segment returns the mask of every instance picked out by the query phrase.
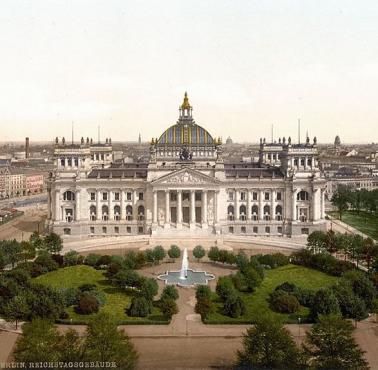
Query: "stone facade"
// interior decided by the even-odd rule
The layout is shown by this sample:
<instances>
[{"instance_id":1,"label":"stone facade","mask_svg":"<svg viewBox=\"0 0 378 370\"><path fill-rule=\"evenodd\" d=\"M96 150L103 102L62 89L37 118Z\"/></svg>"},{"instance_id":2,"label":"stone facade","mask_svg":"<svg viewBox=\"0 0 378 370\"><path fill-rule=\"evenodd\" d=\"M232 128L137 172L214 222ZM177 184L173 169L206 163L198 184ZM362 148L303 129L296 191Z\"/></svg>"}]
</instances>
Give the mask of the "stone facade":
<instances>
[{"instance_id":1,"label":"stone facade","mask_svg":"<svg viewBox=\"0 0 378 370\"><path fill-rule=\"evenodd\" d=\"M151 140L150 157L148 163L112 163L112 148L110 139L104 144L96 144L83 138L80 144L68 145L57 141L55 152L56 169L47 180L48 202L47 229L61 234L83 236L109 236L147 234L192 235L212 234L265 235L288 236L308 233L325 227L325 192L326 182L318 166L316 137L312 144L308 138L304 144L292 144L290 138L267 144L264 139L260 143L260 163L223 163L221 138L214 138L204 129L195 123L187 96L185 96L177 123L169 128L158 138Z\"/></svg>"}]
</instances>

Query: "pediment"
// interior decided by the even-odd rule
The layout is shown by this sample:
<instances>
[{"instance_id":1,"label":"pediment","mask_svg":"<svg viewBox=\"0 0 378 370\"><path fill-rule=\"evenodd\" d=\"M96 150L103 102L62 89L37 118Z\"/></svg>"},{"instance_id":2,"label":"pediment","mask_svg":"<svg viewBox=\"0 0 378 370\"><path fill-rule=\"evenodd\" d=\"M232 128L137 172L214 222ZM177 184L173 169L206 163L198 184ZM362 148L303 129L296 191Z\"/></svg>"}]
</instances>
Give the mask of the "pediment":
<instances>
[{"instance_id":1,"label":"pediment","mask_svg":"<svg viewBox=\"0 0 378 370\"><path fill-rule=\"evenodd\" d=\"M175 184L179 185L188 184L193 185L214 184L218 184L219 182L218 180L193 169L186 168L171 173L163 176L151 182L155 185L160 184L168 184L166 185Z\"/></svg>"}]
</instances>

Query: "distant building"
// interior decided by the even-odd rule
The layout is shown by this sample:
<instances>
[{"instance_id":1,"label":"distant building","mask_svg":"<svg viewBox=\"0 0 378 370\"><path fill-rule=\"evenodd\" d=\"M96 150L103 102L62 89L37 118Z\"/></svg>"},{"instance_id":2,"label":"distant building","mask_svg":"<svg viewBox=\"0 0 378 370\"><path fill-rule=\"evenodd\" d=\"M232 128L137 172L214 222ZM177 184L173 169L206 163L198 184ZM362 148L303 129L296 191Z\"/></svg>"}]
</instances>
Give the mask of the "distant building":
<instances>
[{"instance_id":1,"label":"distant building","mask_svg":"<svg viewBox=\"0 0 378 370\"><path fill-rule=\"evenodd\" d=\"M226 141L226 145L234 144L233 143L233 141L230 136L229 136Z\"/></svg>"},{"instance_id":2,"label":"distant building","mask_svg":"<svg viewBox=\"0 0 378 370\"><path fill-rule=\"evenodd\" d=\"M341 144L341 141L339 136L337 135L335 138L334 143L334 147L336 148L340 148Z\"/></svg>"}]
</instances>

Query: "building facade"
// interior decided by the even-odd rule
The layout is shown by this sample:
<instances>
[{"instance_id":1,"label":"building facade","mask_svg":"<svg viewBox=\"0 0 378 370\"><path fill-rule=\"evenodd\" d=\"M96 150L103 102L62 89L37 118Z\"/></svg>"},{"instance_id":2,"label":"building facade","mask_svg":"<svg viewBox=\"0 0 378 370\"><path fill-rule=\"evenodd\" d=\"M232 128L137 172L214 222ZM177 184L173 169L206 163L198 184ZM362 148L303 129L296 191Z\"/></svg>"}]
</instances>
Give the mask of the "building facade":
<instances>
[{"instance_id":1,"label":"building facade","mask_svg":"<svg viewBox=\"0 0 378 370\"><path fill-rule=\"evenodd\" d=\"M289 236L308 233L325 227L325 196L326 182L318 166L316 137L312 144L308 138L304 144L292 144L290 138L269 144L261 139L259 163L225 163L222 156L222 141L194 122L187 94L179 109L180 113L178 121L162 133L161 137L151 140L149 162L113 163L111 139L104 144L82 139L80 144L69 144L56 140L55 153L55 171L51 172L47 181L48 203L47 229L61 234L83 236L105 236L148 234L165 235L185 234L190 235L220 234Z\"/></svg>"}]
</instances>

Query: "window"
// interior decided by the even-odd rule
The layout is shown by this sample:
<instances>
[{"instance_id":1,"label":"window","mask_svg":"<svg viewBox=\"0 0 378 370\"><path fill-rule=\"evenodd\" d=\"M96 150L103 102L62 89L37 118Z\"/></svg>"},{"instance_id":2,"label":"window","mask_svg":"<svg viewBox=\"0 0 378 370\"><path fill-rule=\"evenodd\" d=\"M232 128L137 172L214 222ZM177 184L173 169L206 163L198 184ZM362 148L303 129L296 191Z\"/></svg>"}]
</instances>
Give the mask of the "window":
<instances>
[{"instance_id":1,"label":"window","mask_svg":"<svg viewBox=\"0 0 378 370\"><path fill-rule=\"evenodd\" d=\"M276 219L280 221L282 220L282 207L281 205L277 205L276 208Z\"/></svg>"},{"instance_id":2,"label":"window","mask_svg":"<svg viewBox=\"0 0 378 370\"><path fill-rule=\"evenodd\" d=\"M269 200L270 198L270 193L269 192L265 192L264 197L265 200Z\"/></svg>"},{"instance_id":3,"label":"window","mask_svg":"<svg viewBox=\"0 0 378 370\"><path fill-rule=\"evenodd\" d=\"M265 233L270 234L270 228L271 227L267 226L265 228Z\"/></svg>"},{"instance_id":4,"label":"window","mask_svg":"<svg viewBox=\"0 0 378 370\"><path fill-rule=\"evenodd\" d=\"M298 159L294 159L294 165L297 166L298 166Z\"/></svg>"},{"instance_id":5,"label":"window","mask_svg":"<svg viewBox=\"0 0 378 370\"><path fill-rule=\"evenodd\" d=\"M74 161L76 167L78 167L78 158L75 158Z\"/></svg>"},{"instance_id":6,"label":"window","mask_svg":"<svg viewBox=\"0 0 378 370\"><path fill-rule=\"evenodd\" d=\"M73 220L73 210L71 209L65 209L65 216L66 222L72 222Z\"/></svg>"},{"instance_id":7,"label":"window","mask_svg":"<svg viewBox=\"0 0 378 370\"><path fill-rule=\"evenodd\" d=\"M102 230L103 234L107 234L107 227L102 227Z\"/></svg>"},{"instance_id":8,"label":"window","mask_svg":"<svg viewBox=\"0 0 378 370\"><path fill-rule=\"evenodd\" d=\"M232 234L234 233L234 228L235 227L231 226L229 228L229 233Z\"/></svg>"},{"instance_id":9,"label":"window","mask_svg":"<svg viewBox=\"0 0 378 370\"><path fill-rule=\"evenodd\" d=\"M309 193L306 191L302 191L304 190L300 191L297 195L297 200L302 201L308 201L309 199Z\"/></svg>"},{"instance_id":10,"label":"window","mask_svg":"<svg viewBox=\"0 0 378 370\"><path fill-rule=\"evenodd\" d=\"M126 227L126 232L129 234L131 234L131 227L129 226Z\"/></svg>"},{"instance_id":11,"label":"window","mask_svg":"<svg viewBox=\"0 0 378 370\"><path fill-rule=\"evenodd\" d=\"M253 192L253 198L252 196L253 200L258 200L258 193L257 192Z\"/></svg>"},{"instance_id":12,"label":"window","mask_svg":"<svg viewBox=\"0 0 378 370\"><path fill-rule=\"evenodd\" d=\"M202 198L202 194L199 192L195 192L195 201L201 201Z\"/></svg>"},{"instance_id":13,"label":"window","mask_svg":"<svg viewBox=\"0 0 378 370\"><path fill-rule=\"evenodd\" d=\"M301 230L301 234L306 235L310 234L309 233L309 228L302 228Z\"/></svg>"},{"instance_id":14,"label":"window","mask_svg":"<svg viewBox=\"0 0 378 370\"><path fill-rule=\"evenodd\" d=\"M96 206L92 205L90 208L90 219L91 221L95 221L96 219Z\"/></svg>"},{"instance_id":15,"label":"window","mask_svg":"<svg viewBox=\"0 0 378 370\"><path fill-rule=\"evenodd\" d=\"M101 195L103 195L102 198L104 201L108 200L108 193L105 192Z\"/></svg>"},{"instance_id":16,"label":"window","mask_svg":"<svg viewBox=\"0 0 378 370\"><path fill-rule=\"evenodd\" d=\"M95 201L96 199L96 194L93 192L91 192L90 195L90 199L91 201Z\"/></svg>"},{"instance_id":17,"label":"window","mask_svg":"<svg viewBox=\"0 0 378 370\"><path fill-rule=\"evenodd\" d=\"M173 192L171 192L170 195L170 201L177 201L177 193Z\"/></svg>"},{"instance_id":18,"label":"window","mask_svg":"<svg viewBox=\"0 0 378 370\"><path fill-rule=\"evenodd\" d=\"M108 207L109 206L103 205L102 208L102 219L103 221L107 221L108 219L109 212Z\"/></svg>"},{"instance_id":19,"label":"window","mask_svg":"<svg viewBox=\"0 0 378 370\"><path fill-rule=\"evenodd\" d=\"M282 200L282 193L281 192L277 192L277 200L280 201Z\"/></svg>"},{"instance_id":20,"label":"window","mask_svg":"<svg viewBox=\"0 0 378 370\"><path fill-rule=\"evenodd\" d=\"M63 193L63 200L66 201L74 201L75 199L75 194L71 191L67 191Z\"/></svg>"},{"instance_id":21,"label":"window","mask_svg":"<svg viewBox=\"0 0 378 370\"><path fill-rule=\"evenodd\" d=\"M94 234L95 232L95 228L94 227L90 227L90 234Z\"/></svg>"},{"instance_id":22,"label":"window","mask_svg":"<svg viewBox=\"0 0 378 370\"><path fill-rule=\"evenodd\" d=\"M126 197L127 201L131 201L132 199L132 193L131 192L127 192L126 195Z\"/></svg>"},{"instance_id":23,"label":"window","mask_svg":"<svg viewBox=\"0 0 378 370\"><path fill-rule=\"evenodd\" d=\"M143 192L139 192L139 196L138 197L141 202L143 199Z\"/></svg>"},{"instance_id":24,"label":"window","mask_svg":"<svg viewBox=\"0 0 378 370\"><path fill-rule=\"evenodd\" d=\"M126 208L126 218L128 221L132 221L133 217L132 218L133 213L133 209L131 205L128 205Z\"/></svg>"},{"instance_id":25,"label":"window","mask_svg":"<svg viewBox=\"0 0 378 370\"><path fill-rule=\"evenodd\" d=\"M114 220L118 221L119 219L120 221L120 214L121 210L120 206L116 205L114 208Z\"/></svg>"},{"instance_id":26,"label":"window","mask_svg":"<svg viewBox=\"0 0 378 370\"><path fill-rule=\"evenodd\" d=\"M258 228L259 227L255 226L253 228L253 233L256 234L258 233Z\"/></svg>"},{"instance_id":27,"label":"window","mask_svg":"<svg viewBox=\"0 0 378 370\"><path fill-rule=\"evenodd\" d=\"M245 234L246 232L246 228L247 227L243 226L241 228L241 233Z\"/></svg>"},{"instance_id":28,"label":"window","mask_svg":"<svg viewBox=\"0 0 378 370\"><path fill-rule=\"evenodd\" d=\"M114 232L115 234L119 234L119 227L117 226L114 227Z\"/></svg>"},{"instance_id":29,"label":"window","mask_svg":"<svg viewBox=\"0 0 378 370\"><path fill-rule=\"evenodd\" d=\"M282 227L278 227L277 230L278 233L281 234L283 233L283 228Z\"/></svg>"},{"instance_id":30,"label":"window","mask_svg":"<svg viewBox=\"0 0 378 370\"><path fill-rule=\"evenodd\" d=\"M65 228L63 229L64 235L71 235L71 229L69 228Z\"/></svg>"},{"instance_id":31,"label":"window","mask_svg":"<svg viewBox=\"0 0 378 370\"><path fill-rule=\"evenodd\" d=\"M300 164L301 162L301 166L304 166L305 164L305 159L302 158Z\"/></svg>"},{"instance_id":32,"label":"window","mask_svg":"<svg viewBox=\"0 0 378 370\"><path fill-rule=\"evenodd\" d=\"M138 209L138 219L139 221L143 221L144 220L144 216L145 212L144 206L139 206Z\"/></svg>"},{"instance_id":33,"label":"window","mask_svg":"<svg viewBox=\"0 0 378 370\"><path fill-rule=\"evenodd\" d=\"M243 201L247 200L246 199L246 193L245 192L241 192L240 195L240 199Z\"/></svg>"},{"instance_id":34,"label":"window","mask_svg":"<svg viewBox=\"0 0 378 370\"><path fill-rule=\"evenodd\" d=\"M229 201L233 201L234 199L234 192L228 192L228 199Z\"/></svg>"},{"instance_id":35,"label":"window","mask_svg":"<svg viewBox=\"0 0 378 370\"><path fill-rule=\"evenodd\" d=\"M114 199L115 201L119 201L120 199L120 193L119 192L115 192L114 195Z\"/></svg>"},{"instance_id":36,"label":"window","mask_svg":"<svg viewBox=\"0 0 378 370\"><path fill-rule=\"evenodd\" d=\"M227 211L228 220L232 220L230 221L234 220L234 207L233 205L229 205Z\"/></svg>"},{"instance_id":37,"label":"window","mask_svg":"<svg viewBox=\"0 0 378 370\"><path fill-rule=\"evenodd\" d=\"M312 160L310 159L307 160L307 165L310 166L312 165Z\"/></svg>"},{"instance_id":38,"label":"window","mask_svg":"<svg viewBox=\"0 0 378 370\"><path fill-rule=\"evenodd\" d=\"M241 205L239 209L240 215L240 220L245 221L246 219L246 207L245 205Z\"/></svg>"},{"instance_id":39,"label":"window","mask_svg":"<svg viewBox=\"0 0 378 370\"><path fill-rule=\"evenodd\" d=\"M138 229L138 234L143 234L144 233L144 229L143 226L139 226Z\"/></svg>"},{"instance_id":40,"label":"window","mask_svg":"<svg viewBox=\"0 0 378 370\"><path fill-rule=\"evenodd\" d=\"M270 220L270 207L269 205L265 205L263 210L264 212L264 220Z\"/></svg>"}]
</instances>

